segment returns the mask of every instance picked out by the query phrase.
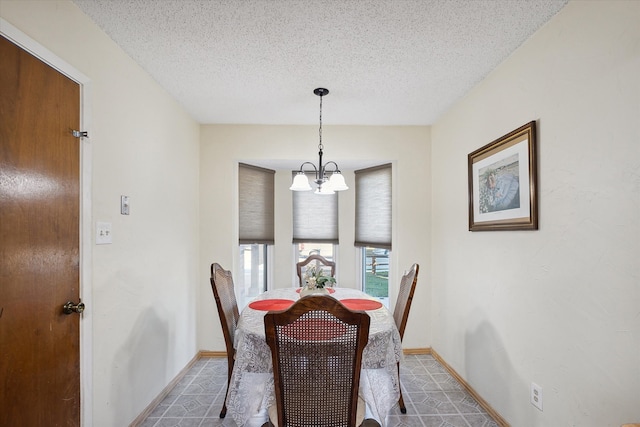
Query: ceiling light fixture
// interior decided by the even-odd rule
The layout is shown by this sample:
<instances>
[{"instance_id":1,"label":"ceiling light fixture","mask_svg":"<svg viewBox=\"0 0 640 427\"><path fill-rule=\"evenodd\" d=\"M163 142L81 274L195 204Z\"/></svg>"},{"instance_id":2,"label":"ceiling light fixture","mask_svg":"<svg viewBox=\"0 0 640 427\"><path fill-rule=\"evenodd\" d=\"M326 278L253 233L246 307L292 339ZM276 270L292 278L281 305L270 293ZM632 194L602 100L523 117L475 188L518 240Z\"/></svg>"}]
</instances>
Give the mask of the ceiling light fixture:
<instances>
[{"instance_id":1,"label":"ceiling light fixture","mask_svg":"<svg viewBox=\"0 0 640 427\"><path fill-rule=\"evenodd\" d=\"M312 165L316 176L314 181L317 185L316 194L334 194L335 191L340 191L349 189L348 188L336 162L330 161L323 165L323 151L324 147L322 141L322 97L328 94L330 90L323 88L316 88L313 93L320 97L320 111L319 142L318 146L319 152L319 162L317 167L311 162L304 162L301 166L293 180L290 190L295 191L307 191L312 189L304 170L305 165ZM325 167L332 165L336 168L331 171L327 171ZM328 172L332 174L329 178L327 175Z\"/></svg>"}]
</instances>

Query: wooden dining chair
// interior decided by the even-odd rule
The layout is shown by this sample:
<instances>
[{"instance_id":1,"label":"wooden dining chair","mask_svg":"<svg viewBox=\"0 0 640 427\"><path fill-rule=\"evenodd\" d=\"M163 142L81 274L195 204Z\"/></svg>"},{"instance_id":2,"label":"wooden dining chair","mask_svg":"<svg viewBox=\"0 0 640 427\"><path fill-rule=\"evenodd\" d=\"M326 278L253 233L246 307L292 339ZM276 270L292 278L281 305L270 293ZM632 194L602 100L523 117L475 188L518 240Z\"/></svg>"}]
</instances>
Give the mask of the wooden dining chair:
<instances>
[{"instance_id":1,"label":"wooden dining chair","mask_svg":"<svg viewBox=\"0 0 640 427\"><path fill-rule=\"evenodd\" d=\"M283 311L270 311L263 317L267 343L271 349L276 399L276 404L269 409L269 422L263 426L316 426L331 427L380 426L375 420L364 420L365 404L358 396L362 354L368 340L370 317L363 311L352 311L332 297L311 295L300 299L288 309Z\"/></svg>"},{"instance_id":2,"label":"wooden dining chair","mask_svg":"<svg viewBox=\"0 0 640 427\"><path fill-rule=\"evenodd\" d=\"M235 295L233 279L231 272L226 270L217 263L211 264L211 284L223 332L226 348L228 367L228 374L227 389L222 409L220 414L220 418L224 418L227 412L226 401L235 358L234 339L236 327L239 319L239 312Z\"/></svg>"},{"instance_id":3,"label":"wooden dining chair","mask_svg":"<svg viewBox=\"0 0 640 427\"><path fill-rule=\"evenodd\" d=\"M299 286L303 286L302 279L306 268L309 263L314 262L316 266L325 267L329 270L331 278L335 276L336 263L328 260L320 255L316 254L313 254L308 256L305 260L301 261L296 264L297 275L299 280Z\"/></svg>"},{"instance_id":4,"label":"wooden dining chair","mask_svg":"<svg viewBox=\"0 0 640 427\"><path fill-rule=\"evenodd\" d=\"M393 313L395 323L400 335L402 341L417 282L419 267L418 263L414 263L406 274L403 275L401 279L398 295ZM406 413L406 407L403 400L402 392L400 388L399 406L402 414ZM398 377L400 382L400 362L398 362Z\"/></svg>"}]
</instances>

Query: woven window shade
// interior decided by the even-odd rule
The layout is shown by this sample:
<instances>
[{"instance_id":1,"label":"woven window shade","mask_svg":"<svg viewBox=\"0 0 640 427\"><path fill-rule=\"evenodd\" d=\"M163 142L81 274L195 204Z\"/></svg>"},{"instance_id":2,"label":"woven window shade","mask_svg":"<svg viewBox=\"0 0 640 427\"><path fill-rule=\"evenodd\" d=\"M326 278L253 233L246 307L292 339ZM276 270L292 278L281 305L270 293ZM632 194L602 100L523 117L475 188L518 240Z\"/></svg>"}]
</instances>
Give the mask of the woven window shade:
<instances>
[{"instance_id":1,"label":"woven window shade","mask_svg":"<svg viewBox=\"0 0 640 427\"><path fill-rule=\"evenodd\" d=\"M251 244L255 243L268 244L274 244L274 177L275 171L246 164L240 163L238 172L239 186L239 244Z\"/></svg>"},{"instance_id":2,"label":"woven window shade","mask_svg":"<svg viewBox=\"0 0 640 427\"><path fill-rule=\"evenodd\" d=\"M313 193L317 187L315 183L311 182L312 191L292 191L293 205L293 243L314 242L338 244L338 194L322 195ZM308 178L315 179L315 173L306 174ZM297 171L292 174L297 174Z\"/></svg>"},{"instance_id":3,"label":"woven window shade","mask_svg":"<svg viewBox=\"0 0 640 427\"><path fill-rule=\"evenodd\" d=\"M379 166L355 171L356 217L355 246L366 247L373 247L391 249L392 237L392 169L391 163Z\"/></svg>"}]
</instances>

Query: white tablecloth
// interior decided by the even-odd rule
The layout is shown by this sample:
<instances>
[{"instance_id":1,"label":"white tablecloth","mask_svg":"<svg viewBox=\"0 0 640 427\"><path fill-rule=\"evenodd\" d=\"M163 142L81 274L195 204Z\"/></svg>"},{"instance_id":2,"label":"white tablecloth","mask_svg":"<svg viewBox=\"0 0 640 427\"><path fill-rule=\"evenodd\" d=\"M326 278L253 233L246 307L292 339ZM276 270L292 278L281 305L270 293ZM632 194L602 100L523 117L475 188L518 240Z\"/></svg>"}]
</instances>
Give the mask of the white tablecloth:
<instances>
[{"instance_id":1,"label":"white tablecloth","mask_svg":"<svg viewBox=\"0 0 640 427\"><path fill-rule=\"evenodd\" d=\"M266 421L266 410L275 400L271 353L265 339L263 316L268 312L252 309L248 306L242 311L236 331L234 346L236 350L234 368L229 388L227 403L228 412L239 426L259 424ZM359 394L367 404L368 416L376 419L384 426L386 416L399 399L399 386L397 363L402 357L401 341L391 313L384 306L374 310L366 310L371 319L368 345L364 349ZM255 299L285 299L296 300L300 297L295 288L270 290ZM336 292L330 295L337 299L360 298L375 299L358 290L342 288L335 288Z\"/></svg>"}]
</instances>

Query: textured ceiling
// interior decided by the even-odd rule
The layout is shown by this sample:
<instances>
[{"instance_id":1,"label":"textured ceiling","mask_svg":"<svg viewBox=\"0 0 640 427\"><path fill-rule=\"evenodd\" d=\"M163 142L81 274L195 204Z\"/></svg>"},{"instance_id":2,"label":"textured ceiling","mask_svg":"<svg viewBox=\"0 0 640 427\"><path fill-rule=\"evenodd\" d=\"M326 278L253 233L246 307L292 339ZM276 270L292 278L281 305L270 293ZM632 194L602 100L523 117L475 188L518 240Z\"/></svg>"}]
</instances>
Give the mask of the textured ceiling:
<instances>
[{"instance_id":1,"label":"textured ceiling","mask_svg":"<svg viewBox=\"0 0 640 427\"><path fill-rule=\"evenodd\" d=\"M328 124L395 125L430 125L566 4L565 0L174 0L72 0L164 88L200 123L317 124L319 98L312 93L315 87L326 87L331 91L323 100L323 122Z\"/></svg>"}]
</instances>

